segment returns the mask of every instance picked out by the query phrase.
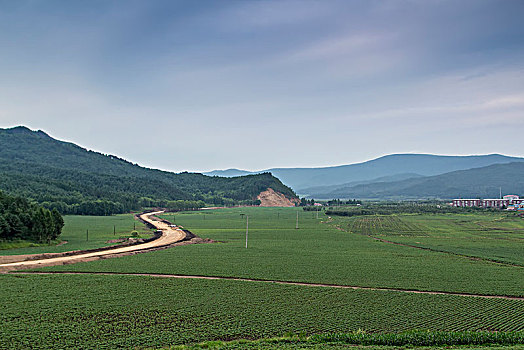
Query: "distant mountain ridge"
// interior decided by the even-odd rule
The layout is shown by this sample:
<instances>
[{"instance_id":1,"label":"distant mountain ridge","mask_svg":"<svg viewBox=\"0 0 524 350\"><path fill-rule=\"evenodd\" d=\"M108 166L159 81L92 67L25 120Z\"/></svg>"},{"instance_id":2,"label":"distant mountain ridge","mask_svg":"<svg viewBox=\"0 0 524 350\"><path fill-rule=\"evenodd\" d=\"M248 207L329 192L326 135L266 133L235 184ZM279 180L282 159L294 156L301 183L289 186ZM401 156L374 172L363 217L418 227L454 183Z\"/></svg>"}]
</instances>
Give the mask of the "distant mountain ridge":
<instances>
[{"instance_id":1,"label":"distant mountain ridge","mask_svg":"<svg viewBox=\"0 0 524 350\"><path fill-rule=\"evenodd\" d=\"M278 168L268 169L258 172L251 172L235 169L212 171L203 174L214 176L234 176L269 172L280 179L283 183L291 187L298 193L306 193L305 189L313 187L339 185L360 181L377 181L381 178L411 173L423 176L433 176L459 170L464 170L483 167L495 164L504 164L514 162L524 162L524 158L507 156L498 154L463 156L449 156L422 154L392 154L361 163L321 168Z\"/></svg>"},{"instance_id":2,"label":"distant mountain ridge","mask_svg":"<svg viewBox=\"0 0 524 350\"><path fill-rule=\"evenodd\" d=\"M349 198L389 200L421 199L432 198L442 199L463 198L498 198L501 190L505 194L511 194L524 195L524 162L514 162L505 164L496 164L484 167L455 171L433 176L413 178L399 181L381 182L343 186L329 192L313 191L308 196L318 199Z\"/></svg>"}]
</instances>

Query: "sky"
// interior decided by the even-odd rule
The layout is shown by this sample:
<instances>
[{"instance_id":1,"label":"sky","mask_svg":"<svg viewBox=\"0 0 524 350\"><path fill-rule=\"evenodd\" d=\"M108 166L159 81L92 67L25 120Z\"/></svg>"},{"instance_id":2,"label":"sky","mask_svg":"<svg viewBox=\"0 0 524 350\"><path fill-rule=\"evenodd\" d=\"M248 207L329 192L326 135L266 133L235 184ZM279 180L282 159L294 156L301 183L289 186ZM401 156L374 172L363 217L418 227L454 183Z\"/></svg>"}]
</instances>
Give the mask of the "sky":
<instances>
[{"instance_id":1,"label":"sky","mask_svg":"<svg viewBox=\"0 0 524 350\"><path fill-rule=\"evenodd\" d=\"M458 155L499 153L524 157L524 1L518 0L365 0L235 1L231 0L55 1L0 0L0 128L24 125L102 153L113 154L145 166L174 171L202 171L232 168L258 170L276 167L316 167L354 163L393 153L424 153Z\"/></svg>"}]
</instances>

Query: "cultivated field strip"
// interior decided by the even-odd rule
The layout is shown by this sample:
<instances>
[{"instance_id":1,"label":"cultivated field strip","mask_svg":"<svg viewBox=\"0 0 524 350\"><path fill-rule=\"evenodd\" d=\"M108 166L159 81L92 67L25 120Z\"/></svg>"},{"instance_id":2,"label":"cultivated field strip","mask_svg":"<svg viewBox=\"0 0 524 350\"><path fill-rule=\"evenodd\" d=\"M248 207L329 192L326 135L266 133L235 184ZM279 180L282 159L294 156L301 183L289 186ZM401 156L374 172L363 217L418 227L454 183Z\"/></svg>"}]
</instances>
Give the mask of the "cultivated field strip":
<instances>
[{"instance_id":1,"label":"cultivated field strip","mask_svg":"<svg viewBox=\"0 0 524 350\"><path fill-rule=\"evenodd\" d=\"M177 275L165 274L143 273L120 273L98 272L16 272L20 274L49 275L50 274L75 275L89 275L122 276L141 276L163 278L192 279L215 280L229 280L247 282L256 282L312 287L319 287L345 289L381 291L390 291L406 293L437 295L450 295L466 297L474 297L492 299L496 299L517 300L524 301L524 297L500 295L489 295L431 291L426 291L392 288L381 288L358 286L327 284L287 281L258 279L242 278L234 277L194 275Z\"/></svg>"},{"instance_id":2,"label":"cultivated field strip","mask_svg":"<svg viewBox=\"0 0 524 350\"><path fill-rule=\"evenodd\" d=\"M0 316L0 349L24 348L43 349L68 348L127 348L158 347L212 340L257 339L293 333L316 334L353 332L359 329L374 333L401 332L411 330L454 331L524 331L524 301L518 300L467 297L452 295L401 293L393 291L359 290L335 288L314 288L302 286L229 280L163 278L131 275L48 275L9 274L0 276L2 312Z\"/></svg>"},{"instance_id":3,"label":"cultivated field strip","mask_svg":"<svg viewBox=\"0 0 524 350\"><path fill-rule=\"evenodd\" d=\"M483 215L415 215L370 215L347 218L337 218L336 225L345 231L371 237L382 242L454 255L477 260L481 260L514 267L524 267L524 229L523 220L515 216L507 216L492 213Z\"/></svg>"}]
</instances>

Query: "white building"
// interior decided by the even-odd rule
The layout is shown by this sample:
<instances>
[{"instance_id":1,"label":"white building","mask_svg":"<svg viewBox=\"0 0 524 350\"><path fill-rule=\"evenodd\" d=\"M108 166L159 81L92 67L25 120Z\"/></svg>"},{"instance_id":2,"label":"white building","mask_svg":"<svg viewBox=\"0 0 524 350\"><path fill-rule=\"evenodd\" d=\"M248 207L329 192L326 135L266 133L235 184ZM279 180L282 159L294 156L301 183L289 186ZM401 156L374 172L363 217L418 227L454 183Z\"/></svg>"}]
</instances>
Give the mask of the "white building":
<instances>
[{"instance_id":1,"label":"white building","mask_svg":"<svg viewBox=\"0 0 524 350\"><path fill-rule=\"evenodd\" d=\"M496 208L500 208L507 207L510 205L512 205L524 203L524 198L520 198L516 195L507 195L500 199L454 199L452 205L458 207L473 207Z\"/></svg>"}]
</instances>

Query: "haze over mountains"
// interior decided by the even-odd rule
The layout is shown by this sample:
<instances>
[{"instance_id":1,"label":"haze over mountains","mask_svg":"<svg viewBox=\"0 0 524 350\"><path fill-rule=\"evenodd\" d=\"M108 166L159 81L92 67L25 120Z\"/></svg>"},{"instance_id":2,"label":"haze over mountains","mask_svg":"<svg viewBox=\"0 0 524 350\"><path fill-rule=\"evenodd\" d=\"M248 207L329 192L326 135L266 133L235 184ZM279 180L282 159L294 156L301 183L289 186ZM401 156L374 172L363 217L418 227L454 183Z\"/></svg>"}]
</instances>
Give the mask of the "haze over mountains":
<instances>
[{"instance_id":1,"label":"haze over mountains","mask_svg":"<svg viewBox=\"0 0 524 350\"><path fill-rule=\"evenodd\" d=\"M455 171L433 176L421 177L415 177L399 181L377 181L364 184L351 184L313 189L309 189L308 197L320 199L343 198L350 198L390 200L423 199L480 198L499 198L500 190L504 194L524 195L524 162L513 162L504 164L496 164L484 167Z\"/></svg>"},{"instance_id":2,"label":"haze over mountains","mask_svg":"<svg viewBox=\"0 0 524 350\"><path fill-rule=\"evenodd\" d=\"M345 197L344 193L353 197L366 198L377 198L378 192L366 192L364 185L368 185L372 183L382 183L405 181L404 183L421 183L423 177L434 176L461 170L480 168L497 164L505 164L515 162L524 162L524 158L506 156L497 154L466 156L446 156L423 154L394 154L361 163L331 167L315 168L277 168L264 170L261 172L270 172L277 177L285 184L293 188L298 194L316 198L324 198ZM233 169L228 170L207 172L206 175L224 176L229 177L257 173ZM347 191L347 189L354 186L361 186L358 191ZM405 194L391 192L391 197L401 196ZM337 191L338 188L345 188L345 191ZM500 174L506 177L510 174ZM483 186L480 182L477 186ZM445 196L451 196L451 192Z\"/></svg>"}]
</instances>

